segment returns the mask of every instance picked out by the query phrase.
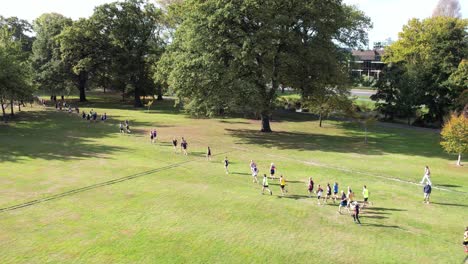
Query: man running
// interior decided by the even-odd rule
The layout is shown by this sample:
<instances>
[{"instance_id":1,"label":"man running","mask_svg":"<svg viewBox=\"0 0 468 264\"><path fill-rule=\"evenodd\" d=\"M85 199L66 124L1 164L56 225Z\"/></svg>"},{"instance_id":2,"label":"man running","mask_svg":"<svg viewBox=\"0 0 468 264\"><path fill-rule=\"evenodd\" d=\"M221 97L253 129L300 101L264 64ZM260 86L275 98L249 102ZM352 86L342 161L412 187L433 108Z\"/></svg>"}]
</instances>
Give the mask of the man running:
<instances>
[{"instance_id":1,"label":"man running","mask_svg":"<svg viewBox=\"0 0 468 264\"><path fill-rule=\"evenodd\" d=\"M338 198L338 194L339 186L337 182L335 182L333 186L333 198L334 204Z\"/></svg>"},{"instance_id":2,"label":"man running","mask_svg":"<svg viewBox=\"0 0 468 264\"><path fill-rule=\"evenodd\" d=\"M327 201L330 197L332 200L332 192L331 187L329 183L327 183L326 191L325 202L326 204L327 202Z\"/></svg>"},{"instance_id":3,"label":"man running","mask_svg":"<svg viewBox=\"0 0 468 264\"><path fill-rule=\"evenodd\" d=\"M279 181L281 190L282 196L284 196L286 192L285 188L286 182L283 176L284 175L281 175Z\"/></svg>"},{"instance_id":4,"label":"man running","mask_svg":"<svg viewBox=\"0 0 468 264\"><path fill-rule=\"evenodd\" d=\"M185 137L182 137L181 142L181 148L184 154L184 155L188 155L187 150L187 148L188 144L184 138Z\"/></svg>"},{"instance_id":5,"label":"man running","mask_svg":"<svg viewBox=\"0 0 468 264\"><path fill-rule=\"evenodd\" d=\"M229 174L228 168L229 164L228 158L226 156L224 160L223 163L224 161L224 165L226 173L227 174Z\"/></svg>"},{"instance_id":6,"label":"man running","mask_svg":"<svg viewBox=\"0 0 468 264\"><path fill-rule=\"evenodd\" d=\"M211 157L212 155L210 147L208 145L207 152L207 159L210 160L211 160Z\"/></svg>"},{"instance_id":7,"label":"man running","mask_svg":"<svg viewBox=\"0 0 468 264\"><path fill-rule=\"evenodd\" d=\"M430 204L429 203L431 202L429 202L432 189L431 185L430 184L426 184L426 185L423 190L424 192L424 203Z\"/></svg>"},{"instance_id":8,"label":"man running","mask_svg":"<svg viewBox=\"0 0 468 264\"><path fill-rule=\"evenodd\" d=\"M176 138L174 137L173 136L172 142L174 149L175 153L177 153L177 148L178 142Z\"/></svg>"},{"instance_id":9,"label":"man running","mask_svg":"<svg viewBox=\"0 0 468 264\"><path fill-rule=\"evenodd\" d=\"M269 188L268 179L266 174L264 174L262 185L262 195L263 195L265 190L268 190L270 194L271 195L272 195L272 191Z\"/></svg>"},{"instance_id":10,"label":"man running","mask_svg":"<svg viewBox=\"0 0 468 264\"><path fill-rule=\"evenodd\" d=\"M152 129L150 132L150 140L153 145L154 142L154 132Z\"/></svg>"},{"instance_id":11,"label":"man running","mask_svg":"<svg viewBox=\"0 0 468 264\"><path fill-rule=\"evenodd\" d=\"M122 123L123 122L120 122L119 127L120 129L120 133L124 133L124 127Z\"/></svg>"},{"instance_id":12,"label":"man running","mask_svg":"<svg viewBox=\"0 0 468 264\"><path fill-rule=\"evenodd\" d=\"M369 201L368 200L369 196L369 192L365 184L363 187L363 192L362 192L364 200L363 207L363 208L367 205L369 205Z\"/></svg>"},{"instance_id":13,"label":"man running","mask_svg":"<svg viewBox=\"0 0 468 264\"><path fill-rule=\"evenodd\" d=\"M312 177L309 177L308 184L308 189L309 197L310 199L313 192L314 186L314 180L313 182Z\"/></svg>"}]
</instances>

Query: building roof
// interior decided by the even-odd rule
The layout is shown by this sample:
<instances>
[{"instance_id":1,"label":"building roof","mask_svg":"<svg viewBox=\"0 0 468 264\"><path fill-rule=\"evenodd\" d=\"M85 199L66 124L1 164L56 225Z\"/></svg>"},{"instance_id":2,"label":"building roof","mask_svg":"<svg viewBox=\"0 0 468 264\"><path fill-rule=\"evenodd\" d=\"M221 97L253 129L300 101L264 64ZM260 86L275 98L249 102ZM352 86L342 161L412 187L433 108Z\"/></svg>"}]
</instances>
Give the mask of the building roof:
<instances>
[{"instance_id":1,"label":"building roof","mask_svg":"<svg viewBox=\"0 0 468 264\"><path fill-rule=\"evenodd\" d=\"M384 53L384 50L382 49L378 49L374 50L352 50L352 54L356 61L380 61Z\"/></svg>"}]
</instances>

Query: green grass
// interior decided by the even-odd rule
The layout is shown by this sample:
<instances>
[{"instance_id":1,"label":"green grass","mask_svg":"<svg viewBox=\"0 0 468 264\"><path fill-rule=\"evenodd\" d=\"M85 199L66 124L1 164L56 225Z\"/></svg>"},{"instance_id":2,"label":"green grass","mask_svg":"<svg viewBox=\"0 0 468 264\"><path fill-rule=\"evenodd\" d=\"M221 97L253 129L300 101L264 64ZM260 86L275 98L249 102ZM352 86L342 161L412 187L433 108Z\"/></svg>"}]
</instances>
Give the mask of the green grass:
<instances>
[{"instance_id":1,"label":"green grass","mask_svg":"<svg viewBox=\"0 0 468 264\"><path fill-rule=\"evenodd\" d=\"M81 108L88 111L93 107L98 113L107 112L110 122L91 124L74 115L38 107L24 109L15 122L0 125L0 209L38 199L56 198L28 206L0 213L0 263L7 263L256 263L440 263L460 263L464 258L461 241L468 214L468 167L455 167L455 157L445 154L438 145L439 135L435 132L375 126L370 130L369 144L364 144L362 129L349 123L325 121L323 129L308 114L276 114L272 134L259 134L259 121L243 119L192 119L173 109L171 101L156 102L151 111L133 109L130 105L120 105L118 96L105 99L96 94L90 96L91 103ZM374 205L362 213L363 226L354 225L349 214L338 215L336 205L317 206L316 199L307 198L305 181L311 175L317 184L338 181L342 190L351 185L359 199L362 185L367 184ZM273 161L288 182L289 195L281 199L278 185L272 180L273 196L260 195L260 186L252 183L248 166L250 159L255 159L263 174ZM432 196L433 204L422 204L422 187L414 184L421 179L426 163L431 167L434 185L444 189L435 189ZM174 136L185 136L189 143L189 157L174 153L169 141ZM132 135L119 135L117 123L126 119L131 121ZM159 142L151 146L147 133L153 127L158 128ZM230 160L231 175L224 175L222 161L226 154ZM209 144L216 156L208 162L202 155ZM80 192L72 191L87 186L91 188ZM133 176L124 180L115 183L111 180Z\"/></svg>"}]
</instances>

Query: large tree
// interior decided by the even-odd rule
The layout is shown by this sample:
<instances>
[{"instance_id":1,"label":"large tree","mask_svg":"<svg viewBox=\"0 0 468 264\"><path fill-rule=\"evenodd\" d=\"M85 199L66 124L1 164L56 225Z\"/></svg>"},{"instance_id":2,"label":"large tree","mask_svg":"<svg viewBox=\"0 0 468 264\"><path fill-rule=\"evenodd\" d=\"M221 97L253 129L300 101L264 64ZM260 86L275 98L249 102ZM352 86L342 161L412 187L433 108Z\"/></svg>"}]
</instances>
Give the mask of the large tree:
<instances>
[{"instance_id":1,"label":"large tree","mask_svg":"<svg viewBox=\"0 0 468 264\"><path fill-rule=\"evenodd\" d=\"M14 36L8 27L4 26L0 28L0 103L4 119L6 122L6 109L7 101L10 105L11 115L14 115L14 103L16 100L19 104L23 100L31 98L33 90L30 80L29 62L25 59L26 57L22 48L22 42Z\"/></svg>"},{"instance_id":2,"label":"large tree","mask_svg":"<svg viewBox=\"0 0 468 264\"><path fill-rule=\"evenodd\" d=\"M34 78L35 83L42 89L51 93L51 95L64 94L66 89L70 87L70 77L71 72L69 67L62 59L60 48L60 43L57 37L65 27L72 25L72 20L56 13L51 13L42 15L34 21L33 28L36 33L36 39L33 44L32 51L33 49L32 64L35 73Z\"/></svg>"},{"instance_id":3,"label":"large tree","mask_svg":"<svg viewBox=\"0 0 468 264\"><path fill-rule=\"evenodd\" d=\"M442 139L441 144L444 150L449 153L454 153L458 155L457 164L459 166L461 166L461 158L462 154L468 152L468 117L463 114L458 115L456 114L452 114L449 120L445 123L443 128L441 134Z\"/></svg>"},{"instance_id":4,"label":"large tree","mask_svg":"<svg viewBox=\"0 0 468 264\"><path fill-rule=\"evenodd\" d=\"M198 114L207 115L234 108L250 108L261 117L262 123L261 131L270 132L270 117L278 89L282 80L286 80L286 61L294 58L302 60L303 54L310 55L313 49L325 45L335 48L337 44L363 40L365 33L361 30L368 21L362 14L338 1L288 1L270 0L232 1L210 0L206 1L188 0L183 3L182 21L175 34L174 40L161 62L167 69L168 82L176 92L180 101L184 102L187 109ZM302 74L300 79L309 75ZM310 52L303 52L306 48ZM304 40L307 44L303 45Z\"/></svg>"},{"instance_id":5,"label":"large tree","mask_svg":"<svg viewBox=\"0 0 468 264\"><path fill-rule=\"evenodd\" d=\"M145 0L129 0L122 2L115 2L98 6L90 20L95 22L102 37L112 46L102 50L102 56L109 58L107 69L112 72L113 83L118 85L123 90L129 88L133 94L134 98L134 104L137 108L143 106L140 97L154 91L154 87L151 70L152 61L152 57L155 52L155 46L159 45L160 37L159 31L161 27L161 18L162 12L151 3Z\"/></svg>"},{"instance_id":6,"label":"large tree","mask_svg":"<svg viewBox=\"0 0 468 264\"><path fill-rule=\"evenodd\" d=\"M101 36L98 28L92 20L86 19L80 19L64 29L58 37L60 44L60 48L62 59L66 65L69 65L73 74L73 78L78 88L80 95L80 101L86 101L86 96L85 91L87 88L88 81L93 74L97 74L97 70L105 61L105 53L101 51L108 49L110 47L106 41L106 38Z\"/></svg>"},{"instance_id":7,"label":"large tree","mask_svg":"<svg viewBox=\"0 0 468 264\"><path fill-rule=\"evenodd\" d=\"M468 25L468 20L449 17L435 17L422 20L414 19L404 26L403 30L399 36L399 40L387 48L384 60L387 63L398 63L404 67L404 74L410 73L416 98L414 106L424 105L429 110L424 119L429 122L435 122L441 124L444 116L453 108L455 100L459 97L462 90L452 84L449 80L451 75L456 72L462 60L468 56L468 41L466 28Z\"/></svg>"}]
</instances>

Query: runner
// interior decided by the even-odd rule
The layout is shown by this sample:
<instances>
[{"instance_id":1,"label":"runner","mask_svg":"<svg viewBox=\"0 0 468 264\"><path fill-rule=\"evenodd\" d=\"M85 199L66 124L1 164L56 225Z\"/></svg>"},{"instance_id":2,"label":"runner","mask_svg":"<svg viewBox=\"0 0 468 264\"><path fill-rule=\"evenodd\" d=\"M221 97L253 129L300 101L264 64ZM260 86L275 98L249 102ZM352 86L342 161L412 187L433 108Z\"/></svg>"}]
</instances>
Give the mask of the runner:
<instances>
[{"instance_id":1,"label":"runner","mask_svg":"<svg viewBox=\"0 0 468 264\"><path fill-rule=\"evenodd\" d=\"M83 110L82 115L82 119L86 119L86 114Z\"/></svg>"},{"instance_id":2,"label":"runner","mask_svg":"<svg viewBox=\"0 0 468 264\"><path fill-rule=\"evenodd\" d=\"M362 205L363 209L367 204L368 206L370 202L368 200L369 196L369 192L365 184L363 187L363 192L362 192L364 200L363 207Z\"/></svg>"},{"instance_id":3,"label":"runner","mask_svg":"<svg viewBox=\"0 0 468 264\"><path fill-rule=\"evenodd\" d=\"M339 205L339 208L338 213L342 214L341 213L341 208L343 207L347 208L349 214L349 208L347 207L348 203L347 197L345 193L343 192L345 191L341 191L341 201Z\"/></svg>"},{"instance_id":4,"label":"runner","mask_svg":"<svg viewBox=\"0 0 468 264\"><path fill-rule=\"evenodd\" d=\"M423 184L424 184L425 180L429 185L432 185L432 183L430 179L430 177L431 173L429 168L426 164L425 169L424 175L420 183Z\"/></svg>"},{"instance_id":5,"label":"runner","mask_svg":"<svg viewBox=\"0 0 468 264\"><path fill-rule=\"evenodd\" d=\"M309 197L310 199L313 192L314 187L314 183L311 176L310 178L309 176L308 185L308 189Z\"/></svg>"},{"instance_id":6,"label":"runner","mask_svg":"<svg viewBox=\"0 0 468 264\"><path fill-rule=\"evenodd\" d=\"M355 223L356 223L360 225L361 225L360 219L359 218L360 208L359 203L355 201L355 202L352 203L352 207L353 211L352 215L354 222Z\"/></svg>"},{"instance_id":7,"label":"runner","mask_svg":"<svg viewBox=\"0 0 468 264\"><path fill-rule=\"evenodd\" d=\"M354 200L354 194L349 185L347 188L348 207L350 206L351 202L355 201Z\"/></svg>"},{"instance_id":8,"label":"runner","mask_svg":"<svg viewBox=\"0 0 468 264\"><path fill-rule=\"evenodd\" d=\"M124 127L122 123L123 122L120 122L119 127L120 129L120 133L124 133Z\"/></svg>"},{"instance_id":9,"label":"runner","mask_svg":"<svg viewBox=\"0 0 468 264\"><path fill-rule=\"evenodd\" d=\"M326 191L325 202L326 203L328 202L326 201L330 198L333 199L332 194L332 192L331 187L329 183L327 183Z\"/></svg>"},{"instance_id":10,"label":"runner","mask_svg":"<svg viewBox=\"0 0 468 264\"><path fill-rule=\"evenodd\" d=\"M258 167L257 166L256 163L252 160L250 161L250 165L249 165L252 172L253 174L254 168Z\"/></svg>"},{"instance_id":11,"label":"runner","mask_svg":"<svg viewBox=\"0 0 468 264\"><path fill-rule=\"evenodd\" d=\"M257 176L259 171L257 167L255 167L257 166L253 167L252 171L253 183L258 183L258 181Z\"/></svg>"},{"instance_id":12,"label":"runner","mask_svg":"<svg viewBox=\"0 0 468 264\"><path fill-rule=\"evenodd\" d=\"M184 155L188 155L187 150L187 148L188 144L184 138L185 137L182 137L181 142L181 148L184 154Z\"/></svg>"},{"instance_id":13,"label":"runner","mask_svg":"<svg viewBox=\"0 0 468 264\"><path fill-rule=\"evenodd\" d=\"M321 205L320 200L323 193L323 189L322 189L320 184L319 183L317 191L316 194L317 192L318 205Z\"/></svg>"},{"instance_id":14,"label":"runner","mask_svg":"<svg viewBox=\"0 0 468 264\"><path fill-rule=\"evenodd\" d=\"M463 242L465 253L468 253L468 227L466 227L464 234L464 240Z\"/></svg>"},{"instance_id":15,"label":"runner","mask_svg":"<svg viewBox=\"0 0 468 264\"><path fill-rule=\"evenodd\" d=\"M107 115L105 112L101 117L101 121L106 121L107 119Z\"/></svg>"},{"instance_id":16,"label":"runner","mask_svg":"<svg viewBox=\"0 0 468 264\"><path fill-rule=\"evenodd\" d=\"M153 140L156 141L157 137L157 131L155 128L153 131Z\"/></svg>"},{"instance_id":17,"label":"runner","mask_svg":"<svg viewBox=\"0 0 468 264\"><path fill-rule=\"evenodd\" d=\"M263 195L265 190L267 189L270 193L270 195L272 195L272 191L269 188L268 179L266 174L264 174L262 185L262 195Z\"/></svg>"},{"instance_id":18,"label":"runner","mask_svg":"<svg viewBox=\"0 0 468 264\"><path fill-rule=\"evenodd\" d=\"M229 174L228 168L229 164L228 158L226 156L224 160L224 165L226 173L227 174Z\"/></svg>"},{"instance_id":19,"label":"runner","mask_svg":"<svg viewBox=\"0 0 468 264\"><path fill-rule=\"evenodd\" d=\"M423 190L424 192L424 203L425 203L429 204L430 202L429 201L432 189L430 184L426 184L426 185Z\"/></svg>"},{"instance_id":20,"label":"runner","mask_svg":"<svg viewBox=\"0 0 468 264\"><path fill-rule=\"evenodd\" d=\"M284 175L280 175L280 177L279 181L282 195L283 197L287 191L285 189L286 182L283 176Z\"/></svg>"},{"instance_id":21,"label":"runner","mask_svg":"<svg viewBox=\"0 0 468 264\"><path fill-rule=\"evenodd\" d=\"M211 160L211 157L212 153L211 155L211 150L209 146L208 145L207 152L207 159L210 160Z\"/></svg>"},{"instance_id":22,"label":"runner","mask_svg":"<svg viewBox=\"0 0 468 264\"><path fill-rule=\"evenodd\" d=\"M129 126L129 121L127 120L126 119L125 124L126 132L129 133L131 132Z\"/></svg>"},{"instance_id":23,"label":"runner","mask_svg":"<svg viewBox=\"0 0 468 264\"><path fill-rule=\"evenodd\" d=\"M177 146L178 142L176 138L174 137L173 136L172 142L174 149L175 153L177 153Z\"/></svg>"},{"instance_id":24,"label":"runner","mask_svg":"<svg viewBox=\"0 0 468 264\"><path fill-rule=\"evenodd\" d=\"M334 204L338 198L338 194L339 186L337 182L335 182L333 186L333 198Z\"/></svg>"},{"instance_id":25,"label":"runner","mask_svg":"<svg viewBox=\"0 0 468 264\"><path fill-rule=\"evenodd\" d=\"M154 133L152 129L150 132L150 140L153 145L154 142Z\"/></svg>"},{"instance_id":26,"label":"runner","mask_svg":"<svg viewBox=\"0 0 468 264\"><path fill-rule=\"evenodd\" d=\"M276 168L275 166L274 163L271 163L270 168L270 178L275 179L274 174L275 176Z\"/></svg>"}]
</instances>

